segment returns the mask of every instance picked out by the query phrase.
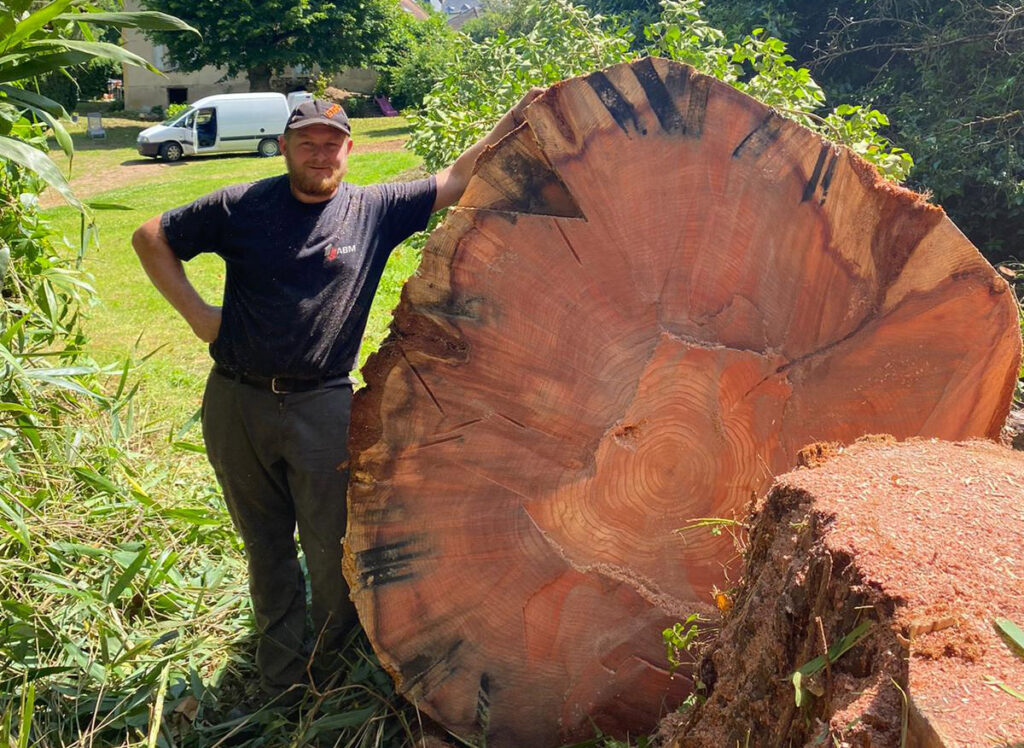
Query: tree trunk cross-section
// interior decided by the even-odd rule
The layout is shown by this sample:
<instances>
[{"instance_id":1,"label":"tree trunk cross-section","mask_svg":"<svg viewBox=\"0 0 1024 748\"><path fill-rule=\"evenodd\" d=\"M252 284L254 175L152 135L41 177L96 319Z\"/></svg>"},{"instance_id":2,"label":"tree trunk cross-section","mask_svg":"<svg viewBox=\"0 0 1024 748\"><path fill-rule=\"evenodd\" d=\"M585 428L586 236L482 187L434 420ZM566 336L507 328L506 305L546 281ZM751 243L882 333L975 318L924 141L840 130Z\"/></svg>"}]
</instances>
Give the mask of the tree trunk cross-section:
<instances>
[{"instance_id":1,"label":"tree trunk cross-section","mask_svg":"<svg viewBox=\"0 0 1024 748\"><path fill-rule=\"evenodd\" d=\"M649 58L556 84L528 108L525 123L482 157L465 196L427 245L419 272L405 287L389 338L363 370L368 386L357 395L350 432L351 476L345 569L364 628L402 692L457 735L485 735L490 748L544 748L600 730L617 735L647 730L688 693L690 682L667 671L660 631L692 613L709 611L712 588L727 586L726 567L736 560L731 538L675 532L695 517L736 517L811 440L851 441L866 432L960 438L996 435L1008 411L1020 348L1014 303L1008 288L938 207L879 178L868 164L735 90L683 65Z\"/></svg>"}]
</instances>

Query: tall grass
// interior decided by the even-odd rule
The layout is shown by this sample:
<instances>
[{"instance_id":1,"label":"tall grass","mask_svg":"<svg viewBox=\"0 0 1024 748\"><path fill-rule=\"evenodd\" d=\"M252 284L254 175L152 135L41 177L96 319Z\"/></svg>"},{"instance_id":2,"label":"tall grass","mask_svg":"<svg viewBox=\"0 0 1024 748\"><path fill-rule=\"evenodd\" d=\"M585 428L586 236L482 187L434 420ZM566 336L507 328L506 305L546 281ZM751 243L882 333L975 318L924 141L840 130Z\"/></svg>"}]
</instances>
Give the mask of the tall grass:
<instances>
[{"instance_id":1,"label":"tall grass","mask_svg":"<svg viewBox=\"0 0 1024 748\"><path fill-rule=\"evenodd\" d=\"M173 747L331 745L412 746L419 731L416 711L398 698L362 636L354 637L346 652L348 666L331 687L307 694L296 710L280 711L258 699L252 661L252 626L242 552L211 473L187 421L170 431L152 416L160 405L142 395L139 373L155 361L132 360L130 348L94 357L82 315L96 303L89 277L75 267L75 249L61 246L60 235L73 233L76 216L56 211L57 226L42 218L34 196L42 184L11 166L0 170L0 249L2 253L0 311L0 746L90 748L102 746ZM201 385L192 381L187 392L195 410ZM124 214L100 214L109 227ZM125 285L123 276L102 280Z\"/></svg>"}]
</instances>

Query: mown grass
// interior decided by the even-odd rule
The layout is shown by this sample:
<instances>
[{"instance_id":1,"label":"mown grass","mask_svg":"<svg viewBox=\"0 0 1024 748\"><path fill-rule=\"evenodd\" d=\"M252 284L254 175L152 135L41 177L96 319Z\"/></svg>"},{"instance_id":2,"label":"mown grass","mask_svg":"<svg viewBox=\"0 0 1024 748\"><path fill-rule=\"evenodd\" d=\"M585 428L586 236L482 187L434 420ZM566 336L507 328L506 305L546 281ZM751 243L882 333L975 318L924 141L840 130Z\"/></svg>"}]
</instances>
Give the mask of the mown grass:
<instances>
[{"instance_id":1,"label":"mown grass","mask_svg":"<svg viewBox=\"0 0 1024 748\"><path fill-rule=\"evenodd\" d=\"M142 357L156 351L142 372L142 397L154 422L163 421L166 428L183 425L198 406L197 396L210 365L206 348L149 283L130 245L131 234L142 221L225 185L284 173L283 159L242 155L203 156L164 166L146 179L87 195L90 201L124 205L132 210L97 211L98 245L85 257L85 268L93 274L100 304L91 311L86 326L94 356L104 363L129 356ZM401 285L418 263L418 252L403 244L390 259L364 340L363 355L375 349L385 334ZM404 150L361 153L356 149L350 159L349 182L367 184L417 176L418 158ZM214 255L203 255L188 263L186 270L197 289L209 302L218 304L223 286L223 263ZM386 117L353 121L356 142L370 144L402 135L404 123ZM63 205L46 211L50 219L74 244L79 230L79 216L72 208ZM91 169L90 160L95 155L96 168L103 168L110 154L101 150L78 153L75 158L75 172Z\"/></svg>"},{"instance_id":2,"label":"mown grass","mask_svg":"<svg viewBox=\"0 0 1024 748\"><path fill-rule=\"evenodd\" d=\"M204 348L145 278L129 245L130 234L143 219L225 184L282 172L282 160L237 156L197 159L155 171L153 177L91 192L89 200L121 203L133 209L98 213L99 244L85 255L84 265L94 276L99 299L85 325L92 342L78 370L88 370L87 358L97 359L100 373L87 374L99 395L51 392L48 423L22 432L27 438L0 448L0 604L0 746L193 748L321 745L412 746L420 732L418 713L399 697L360 633L347 649L348 667L330 687L308 693L297 708L285 713L270 706L240 717L232 709L257 702L252 657L252 625L242 551L206 462L196 433L175 434L198 406L209 361ZM417 253L408 246L397 252L389 266L365 345L379 344L401 284L417 263ZM353 155L349 180L362 183L408 177L419 163L411 154L398 151ZM224 269L211 256L189 264L190 275L212 302L218 300ZM76 170L120 165L125 147L112 137L105 148L83 149L76 158ZM77 245L78 216L67 207L47 210L48 218ZM394 137L395 120L388 120L382 138Z\"/></svg>"}]
</instances>

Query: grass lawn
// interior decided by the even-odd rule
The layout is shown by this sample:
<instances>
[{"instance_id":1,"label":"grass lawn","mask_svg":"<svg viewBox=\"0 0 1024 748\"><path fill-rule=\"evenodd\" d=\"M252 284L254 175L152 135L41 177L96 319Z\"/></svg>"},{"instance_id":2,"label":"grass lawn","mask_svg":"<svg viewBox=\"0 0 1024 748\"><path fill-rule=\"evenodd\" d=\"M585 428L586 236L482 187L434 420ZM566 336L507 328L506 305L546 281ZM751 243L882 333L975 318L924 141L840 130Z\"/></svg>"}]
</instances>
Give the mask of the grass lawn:
<instances>
[{"instance_id":1,"label":"grass lawn","mask_svg":"<svg viewBox=\"0 0 1024 748\"><path fill-rule=\"evenodd\" d=\"M131 234L142 221L227 184L248 181L284 172L283 158L262 158L249 154L204 156L167 164L138 156L134 138L148 123L128 118L104 117L107 139L92 142L84 135L85 117L72 130L76 145L71 181L78 195L86 201L121 204L132 210L97 212L98 244L86 253L85 268L94 276L99 302L90 315L86 328L94 355L102 363L153 354L141 369L140 401L148 428L164 435L185 423L198 407L210 360L205 346L149 283L130 245ZM419 158L399 147L409 128L402 118L353 119L354 147L347 181L363 184L409 178L419 173ZM363 356L377 347L385 333L402 284L418 263L416 251L403 245L391 257L364 341ZM222 260L213 255L201 255L185 266L198 291L211 303L220 302L224 273ZM76 247L80 216L70 207L57 205L45 213ZM53 158L65 168L68 160L59 150Z\"/></svg>"},{"instance_id":2,"label":"grass lawn","mask_svg":"<svg viewBox=\"0 0 1024 748\"><path fill-rule=\"evenodd\" d=\"M345 650L338 681L306 695L299 709L286 714L265 709L240 718L232 708L266 702L258 693L244 557L206 459L168 440L197 411L210 361L205 347L149 283L130 245L131 232L145 219L223 185L284 172L283 159L244 155L194 158L172 166L138 159L133 135L145 124L131 119L105 118L109 138L96 144L83 141L84 123L79 123L74 168L76 193L87 201L124 204L131 210L97 212L99 241L83 258L99 294L86 325L90 353L103 364L152 353L133 375L140 389L100 408L84 397L61 418L59 428L33 429L38 445L0 460L0 609L0 745L90 747L94 746L208 748L229 745L249 748L339 744L396 748L417 745L418 715L395 691L360 633ZM399 147L407 128L402 120L353 120L357 148L350 160L349 182L364 183L408 178L419 171L419 160ZM418 262L418 252L402 246L391 258L371 319L362 353L380 344L402 283ZM213 255L198 257L186 266L197 288L212 302L220 301L224 265ZM77 246L79 215L68 206L48 207L45 216ZM182 441L201 442L196 428Z\"/></svg>"}]
</instances>

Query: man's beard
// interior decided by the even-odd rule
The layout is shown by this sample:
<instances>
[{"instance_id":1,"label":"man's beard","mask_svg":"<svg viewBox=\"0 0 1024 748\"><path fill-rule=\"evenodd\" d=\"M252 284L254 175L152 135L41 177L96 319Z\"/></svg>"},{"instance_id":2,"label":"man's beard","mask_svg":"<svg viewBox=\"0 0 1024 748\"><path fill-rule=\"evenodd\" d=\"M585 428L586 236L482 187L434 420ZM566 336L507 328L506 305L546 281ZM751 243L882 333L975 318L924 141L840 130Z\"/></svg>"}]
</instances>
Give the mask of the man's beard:
<instances>
[{"instance_id":1,"label":"man's beard","mask_svg":"<svg viewBox=\"0 0 1024 748\"><path fill-rule=\"evenodd\" d=\"M290 183L293 189L301 193L313 196L330 196L339 186L345 171L341 168L335 169L329 176L321 176L304 172L300 167L294 165L286 158Z\"/></svg>"}]
</instances>

